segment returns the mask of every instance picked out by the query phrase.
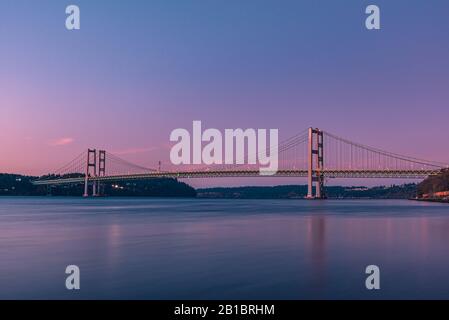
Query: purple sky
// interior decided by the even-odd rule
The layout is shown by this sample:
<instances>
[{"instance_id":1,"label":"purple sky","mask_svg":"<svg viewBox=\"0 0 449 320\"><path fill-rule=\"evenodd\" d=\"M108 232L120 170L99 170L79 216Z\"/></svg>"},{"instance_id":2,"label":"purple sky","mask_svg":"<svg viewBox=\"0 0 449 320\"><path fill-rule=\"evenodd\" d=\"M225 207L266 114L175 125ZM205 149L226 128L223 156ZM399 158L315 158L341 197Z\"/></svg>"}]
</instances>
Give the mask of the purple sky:
<instances>
[{"instance_id":1,"label":"purple sky","mask_svg":"<svg viewBox=\"0 0 449 320\"><path fill-rule=\"evenodd\" d=\"M448 163L449 75L449 1L418 1L353 0L345 1L258 1L254 0L208 1L191 0L177 1L121 1L79 0L68 2L58 0L24 1L7 1L0 2L0 172L43 174L69 161L88 147L103 148L142 165L156 167L158 161L169 162L169 133L176 128L191 128L192 120L201 120L205 126L216 128L278 128L282 140L310 126L318 127L355 141L399 153ZM371 2L380 6L382 31L369 31L364 28L365 8ZM81 31L65 30L65 7L72 3L81 6Z\"/></svg>"}]
</instances>

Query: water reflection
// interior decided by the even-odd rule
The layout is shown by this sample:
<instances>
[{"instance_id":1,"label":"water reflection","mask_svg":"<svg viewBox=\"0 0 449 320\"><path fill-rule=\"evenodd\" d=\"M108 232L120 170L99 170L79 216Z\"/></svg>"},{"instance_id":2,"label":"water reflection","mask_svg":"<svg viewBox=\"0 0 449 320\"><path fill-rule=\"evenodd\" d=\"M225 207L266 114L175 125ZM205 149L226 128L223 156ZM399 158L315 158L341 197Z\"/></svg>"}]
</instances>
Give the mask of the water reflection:
<instances>
[{"instance_id":1,"label":"water reflection","mask_svg":"<svg viewBox=\"0 0 449 320\"><path fill-rule=\"evenodd\" d=\"M63 286L65 265L76 264L81 267L83 289L75 298L202 299L271 299L342 298L449 298L449 281L445 275L449 266L449 211L447 205L399 201L300 201L141 199L85 199L1 198L0 211L0 298L74 298ZM364 288L365 268L368 264L376 264L381 268L382 288L378 293L369 292Z\"/></svg>"},{"instance_id":2,"label":"water reflection","mask_svg":"<svg viewBox=\"0 0 449 320\"><path fill-rule=\"evenodd\" d=\"M107 242L107 265L111 271L117 268L120 260L120 256L122 248L122 235L121 226L116 223L111 223L107 228L106 234Z\"/></svg>"},{"instance_id":3,"label":"water reflection","mask_svg":"<svg viewBox=\"0 0 449 320\"><path fill-rule=\"evenodd\" d=\"M307 218L307 249L310 255L312 275L312 282L311 286L317 290L317 291L321 291L323 289L326 282L326 252L327 248L326 243L326 217L320 214L321 215L314 216Z\"/></svg>"}]
</instances>

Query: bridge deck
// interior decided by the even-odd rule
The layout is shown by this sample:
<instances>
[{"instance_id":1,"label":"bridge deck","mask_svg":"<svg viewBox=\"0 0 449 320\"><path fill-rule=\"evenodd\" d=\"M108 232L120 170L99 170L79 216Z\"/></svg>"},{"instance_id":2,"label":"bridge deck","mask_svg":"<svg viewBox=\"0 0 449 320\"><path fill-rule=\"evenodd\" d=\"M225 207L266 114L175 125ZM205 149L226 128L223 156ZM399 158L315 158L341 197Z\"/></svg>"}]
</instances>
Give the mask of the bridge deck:
<instances>
[{"instance_id":1,"label":"bridge deck","mask_svg":"<svg viewBox=\"0 0 449 320\"><path fill-rule=\"evenodd\" d=\"M278 170L275 175L268 176L260 175L259 170L231 170L227 171L191 171L169 172L153 172L138 174L102 176L103 177L89 177L88 181L115 182L133 180L141 180L159 178L176 178L180 179L201 178L248 177L307 177L307 170ZM429 176L438 174L441 170L323 170L322 173L327 178L392 178L423 179ZM43 180L32 181L34 185L46 185L73 184L85 182L83 176L78 178L67 178Z\"/></svg>"}]
</instances>

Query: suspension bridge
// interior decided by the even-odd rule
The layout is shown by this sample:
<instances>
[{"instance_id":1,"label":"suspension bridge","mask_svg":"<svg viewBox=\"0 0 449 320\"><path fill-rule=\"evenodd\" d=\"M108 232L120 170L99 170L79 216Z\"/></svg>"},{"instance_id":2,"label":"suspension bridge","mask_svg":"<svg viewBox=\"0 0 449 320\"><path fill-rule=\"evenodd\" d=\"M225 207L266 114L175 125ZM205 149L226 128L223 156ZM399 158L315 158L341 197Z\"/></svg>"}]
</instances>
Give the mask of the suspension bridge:
<instances>
[{"instance_id":1,"label":"suspension bridge","mask_svg":"<svg viewBox=\"0 0 449 320\"><path fill-rule=\"evenodd\" d=\"M308 187L307 198L316 199L324 198L324 184L326 178L378 178L423 179L431 175L435 175L448 168L447 164L402 155L375 148L351 141L317 128L309 128L281 142L276 146L279 160L278 169L272 177L307 177ZM105 183L161 178L189 179L194 178L253 177L261 177L258 165L248 161L243 164L225 165L193 166L179 165L163 170L159 168L149 168L132 163L104 150L88 149L63 166L49 174L32 182L36 185L84 184L84 197L90 193L94 196L101 195L102 187ZM247 160L253 157L258 155L248 155ZM266 154L273 150L263 150Z\"/></svg>"}]
</instances>

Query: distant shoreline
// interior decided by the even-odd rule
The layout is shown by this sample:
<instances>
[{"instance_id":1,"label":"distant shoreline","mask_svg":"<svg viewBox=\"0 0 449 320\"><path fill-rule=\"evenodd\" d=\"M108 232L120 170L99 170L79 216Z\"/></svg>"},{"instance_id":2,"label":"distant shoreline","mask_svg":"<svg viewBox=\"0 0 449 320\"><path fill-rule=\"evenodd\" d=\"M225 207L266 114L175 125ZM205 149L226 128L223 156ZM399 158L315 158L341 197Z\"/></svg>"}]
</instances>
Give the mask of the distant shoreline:
<instances>
[{"instance_id":1,"label":"distant shoreline","mask_svg":"<svg viewBox=\"0 0 449 320\"><path fill-rule=\"evenodd\" d=\"M444 199L432 198L428 199L420 198L413 198L409 200L411 200L423 202L431 202L444 203L449 204L449 199Z\"/></svg>"},{"instance_id":2,"label":"distant shoreline","mask_svg":"<svg viewBox=\"0 0 449 320\"><path fill-rule=\"evenodd\" d=\"M412 198L408 199L402 198L372 198L364 197L356 198L358 197L336 198L314 199L307 199L306 197L296 198L230 198L208 197L193 197L171 196L140 196L136 195L122 196L117 196L115 195L111 196L91 197L85 198L81 196L69 195L51 195L53 196L45 195L0 195L0 199L11 198L28 198L32 199L35 198L58 199L68 198L73 199L85 199L89 200L96 199L160 199L205 200L222 200L237 201L252 200L257 201L272 200L295 201L309 201L313 202L317 201L336 200L354 200L377 201L386 200L417 201L428 202L449 203L449 201L438 200L436 199L432 200L416 199Z\"/></svg>"},{"instance_id":3,"label":"distant shoreline","mask_svg":"<svg viewBox=\"0 0 449 320\"><path fill-rule=\"evenodd\" d=\"M304 199L307 194L307 185L280 185L278 186L254 186L232 187L226 187L204 188L196 189L198 198L223 199ZM347 187L343 186L331 186L325 187L324 192L327 199L408 199L416 197L417 188L417 184L406 184L399 185L372 187L371 188L360 186Z\"/></svg>"}]
</instances>

